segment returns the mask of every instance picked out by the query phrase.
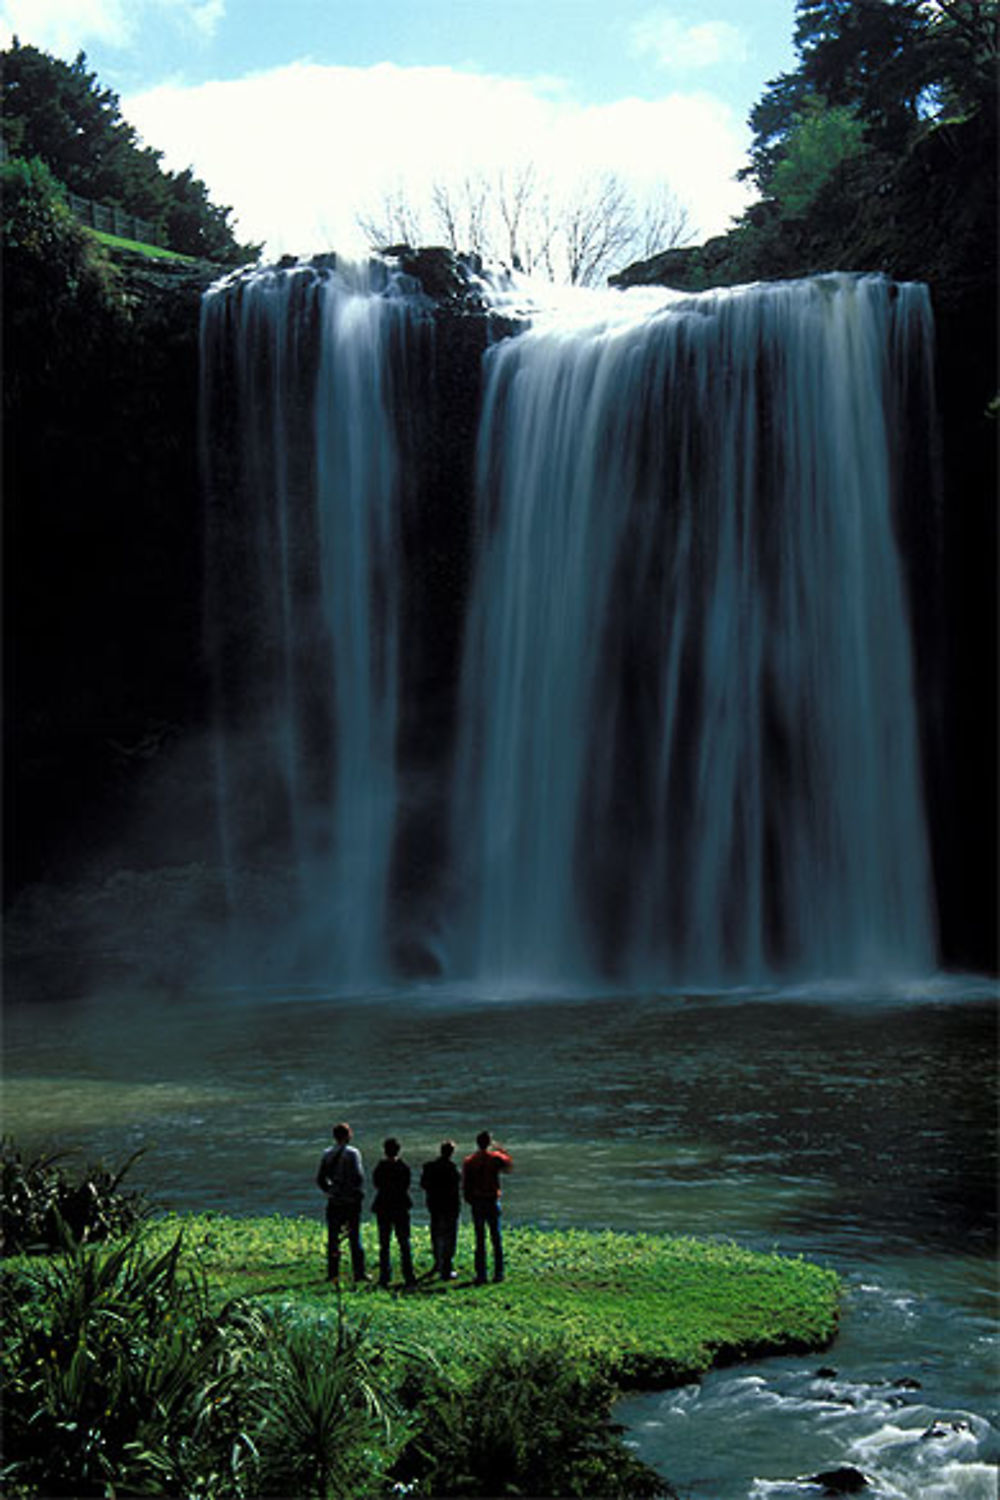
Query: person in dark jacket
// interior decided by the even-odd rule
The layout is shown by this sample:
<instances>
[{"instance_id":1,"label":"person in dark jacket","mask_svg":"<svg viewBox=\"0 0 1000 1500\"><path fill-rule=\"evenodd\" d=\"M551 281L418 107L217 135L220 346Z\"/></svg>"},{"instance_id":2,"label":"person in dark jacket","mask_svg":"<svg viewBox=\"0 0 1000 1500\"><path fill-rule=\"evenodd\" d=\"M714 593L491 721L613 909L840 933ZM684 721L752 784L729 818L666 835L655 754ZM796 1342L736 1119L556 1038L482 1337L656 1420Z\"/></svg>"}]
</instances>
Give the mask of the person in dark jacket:
<instances>
[{"instance_id":1,"label":"person in dark jacket","mask_svg":"<svg viewBox=\"0 0 1000 1500\"><path fill-rule=\"evenodd\" d=\"M402 1274L406 1286L415 1286L410 1240L410 1209L412 1204L409 1192L411 1170L400 1155L400 1142L391 1136L384 1141L384 1156L375 1167L372 1178L376 1191L372 1207L378 1225L380 1262L379 1283L380 1287L388 1287L391 1277L391 1239L394 1232L398 1243Z\"/></svg>"},{"instance_id":2,"label":"person in dark jacket","mask_svg":"<svg viewBox=\"0 0 1000 1500\"><path fill-rule=\"evenodd\" d=\"M424 1164L419 1185L424 1192L430 1220L430 1234L435 1274L444 1280L455 1279L457 1274L453 1269L460 1209L460 1172L453 1159L455 1147L454 1142L447 1140L441 1143L438 1156Z\"/></svg>"},{"instance_id":3,"label":"person in dark jacket","mask_svg":"<svg viewBox=\"0 0 1000 1500\"><path fill-rule=\"evenodd\" d=\"M364 1170L360 1152L351 1144L352 1132L349 1124L342 1122L333 1126L333 1144L323 1153L316 1178L317 1184L326 1195L327 1241L327 1277L335 1281L339 1274L341 1236L346 1234L350 1250L354 1280L360 1282L366 1279L365 1257L360 1234L360 1223L364 1186Z\"/></svg>"},{"instance_id":4,"label":"person in dark jacket","mask_svg":"<svg viewBox=\"0 0 1000 1500\"><path fill-rule=\"evenodd\" d=\"M475 1237L475 1278L477 1285L486 1282L486 1231L489 1230L493 1257L494 1281L499 1283L505 1278L500 1205L500 1175L513 1169L513 1159L498 1145L492 1145L490 1131L483 1130L477 1137L477 1151L464 1159L462 1174L463 1196L471 1207Z\"/></svg>"}]
</instances>

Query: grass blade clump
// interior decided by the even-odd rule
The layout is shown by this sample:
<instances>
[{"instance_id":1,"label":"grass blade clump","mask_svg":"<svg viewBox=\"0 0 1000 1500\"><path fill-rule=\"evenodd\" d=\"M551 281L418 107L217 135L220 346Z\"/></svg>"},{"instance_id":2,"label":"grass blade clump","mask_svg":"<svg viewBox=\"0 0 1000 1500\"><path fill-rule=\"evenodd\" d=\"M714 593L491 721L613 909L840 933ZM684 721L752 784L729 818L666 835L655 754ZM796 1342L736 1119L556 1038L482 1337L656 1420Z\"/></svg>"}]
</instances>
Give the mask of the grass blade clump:
<instances>
[{"instance_id":1,"label":"grass blade clump","mask_svg":"<svg viewBox=\"0 0 1000 1500\"><path fill-rule=\"evenodd\" d=\"M26 1262L5 1278L3 1376L5 1394L3 1477L13 1492L87 1496L126 1486L142 1493L198 1493L204 1477L225 1472L233 1481L253 1456L253 1438L239 1430L239 1418L247 1404L242 1396L242 1373L249 1331L259 1324L259 1313L227 1306L213 1313L204 1281L182 1264L180 1235L163 1253L150 1254L135 1235L108 1247L89 1247L67 1236L63 1254L40 1263ZM237 1484L210 1493L248 1494Z\"/></svg>"},{"instance_id":2,"label":"grass blade clump","mask_svg":"<svg viewBox=\"0 0 1000 1500\"><path fill-rule=\"evenodd\" d=\"M616 1388L603 1376L585 1367L564 1344L525 1339L499 1350L471 1381L461 1388L442 1380L423 1405L419 1429L402 1454L393 1473L412 1493L439 1496L599 1496L606 1500L649 1500L674 1494L670 1487L632 1454L609 1419Z\"/></svg>"},{"instance_id":3,"label":"grass blade clump","mask_svg":"<svg viewBox=\"0 0 1000 1500\"><path fill-rule=\"evenodd\" d=\"M402 1434L400 1409L378 1347L371 1340L367 1321L349 1322L341 1312L335 1320L302 1316L287 1308L274 1315L270 1326L269 1357L254 1381L262 1493L310 1497L359 1496L382 1493L379 1481Z\"/></svg>"},{"instance_id":4,"label":"grass blade clump","mask_svg":"<svg viewBox=\"0 0 1000 1500\"><path fill-rule=\"evenodd\" d=\"M127 1233L151 1214L151 1206L143 1193L122 1187L123 1178L144 1152L136 1151L118 1169L110 1169L102 1163L86 1164L74 1178L63 1169L66 1153L47 1153L26 1160L13 1141L5 1137L0 1144L0 1252L5 1256L56 1250L62 1245L66 1229L80 1242L98 1242Z\"/></svg>"}]
</instances>

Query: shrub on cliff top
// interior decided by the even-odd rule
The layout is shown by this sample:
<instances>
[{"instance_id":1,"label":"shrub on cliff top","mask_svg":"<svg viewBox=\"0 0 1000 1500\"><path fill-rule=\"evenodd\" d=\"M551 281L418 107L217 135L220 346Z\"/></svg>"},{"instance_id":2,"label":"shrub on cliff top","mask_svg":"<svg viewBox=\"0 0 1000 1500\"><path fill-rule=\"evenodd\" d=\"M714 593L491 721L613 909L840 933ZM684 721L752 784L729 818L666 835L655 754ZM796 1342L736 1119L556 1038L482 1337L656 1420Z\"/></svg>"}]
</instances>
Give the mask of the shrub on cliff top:
<instances>
[{"instance_id":1,"label":"shrub on cliff top","mask_svg":"<svg viewBox=\"0 0 1000 1500\"><path fill-rule=\"evenodd\" d=\"M24 390L48 390L55 372L85 368L88 360L98 359L110 333L127 319L128 302L120 275L96 238L76 222L66 203L64 191L43 160L16 158L0 166L3 213L0 240L2 252L5 311L3 327L5 384L4 409L14 411Z\"/></svg>"}]
</instances>

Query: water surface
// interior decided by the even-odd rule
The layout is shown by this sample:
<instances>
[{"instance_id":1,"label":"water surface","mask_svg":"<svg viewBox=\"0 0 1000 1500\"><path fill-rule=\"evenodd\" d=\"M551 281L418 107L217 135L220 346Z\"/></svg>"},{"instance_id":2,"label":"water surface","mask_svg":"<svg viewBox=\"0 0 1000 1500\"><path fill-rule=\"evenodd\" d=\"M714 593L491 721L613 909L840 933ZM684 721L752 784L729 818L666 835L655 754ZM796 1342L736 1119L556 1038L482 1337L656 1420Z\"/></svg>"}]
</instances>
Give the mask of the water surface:
<instances>
[{"instance_id":1,"label":"water surface","mask_svg":"<svg viewBox=\"0 0 1000 1500\"><path fill-rule=\"evenodd\" d=\"M321 1206L312 1175L334 1118L349 1118L370 1167L386 1134L399 1135L406 1158L418 1165L449 1134L465 1149L485 1124L512 1151L517 1166L505 1196L509 1221L728 1237L754 1247L801 1253L836 1267L847 1279L842 1334L828 1354L717 1373L696 1388L632 1401L625 1410L639 1448L688 1494L715 1500L802 1493L787 1481L850 1461L877 1480L874 1495L993 1497L997 1456L996 1185L996 1010L989 986L944 981L877 995L862 990L501 999L429 988L348 999L313 989L150 996L130 992L6 1007L4 1128L30 1149L66 1145L115 1161L144 1146L133 1178L167 1208L312 1215L321 1249Z\"/></svg>"}]
</instances>

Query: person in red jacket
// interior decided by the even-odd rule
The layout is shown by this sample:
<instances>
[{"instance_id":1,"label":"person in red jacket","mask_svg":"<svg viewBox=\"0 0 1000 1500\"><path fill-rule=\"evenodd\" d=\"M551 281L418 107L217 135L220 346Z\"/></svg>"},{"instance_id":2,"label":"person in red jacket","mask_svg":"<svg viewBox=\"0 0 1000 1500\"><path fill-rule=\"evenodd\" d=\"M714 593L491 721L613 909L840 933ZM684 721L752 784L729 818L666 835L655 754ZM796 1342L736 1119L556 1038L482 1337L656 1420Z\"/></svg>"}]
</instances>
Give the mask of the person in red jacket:
<instances>
[{"instance_id":1,"label":"person in red jacket","mask_svg":"<svg viewBox=\"0 0 1000 1500\"><path fill-rule=\"evenodd\" d=\"M462 1173L463 1196L471 1210L475 1235L475 1280L478 1285L486 1283L486 1232L489 1228L493 1258L494 1282L502 1282L504 1275L504 1266L500 1202L501 1194L500 1175L513 1169L512 1157L498 1145L494 1145L489 1131L483 1130L477 1137L477 1151L464 1159Z\"/></svg>"}]
</instances>

